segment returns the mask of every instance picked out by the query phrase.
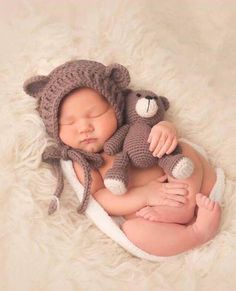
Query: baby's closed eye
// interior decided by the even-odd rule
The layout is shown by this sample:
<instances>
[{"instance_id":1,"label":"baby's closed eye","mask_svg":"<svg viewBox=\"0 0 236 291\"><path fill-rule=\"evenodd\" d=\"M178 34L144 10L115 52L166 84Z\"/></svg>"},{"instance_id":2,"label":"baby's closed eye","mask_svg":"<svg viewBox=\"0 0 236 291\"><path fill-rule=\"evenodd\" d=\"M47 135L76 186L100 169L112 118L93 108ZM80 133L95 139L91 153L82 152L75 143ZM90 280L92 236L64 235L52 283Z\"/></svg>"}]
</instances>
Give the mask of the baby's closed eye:
<instances>
[{"instance_id":1,"label":"baby's closed eye","mask_svg":"<svg viewBox=\"0 0 236 291\"><path fill-rule=\"evenodd\" d=\"M63 119L59 121L59 125L73 125L75 121L73 120L63 120Z\"/></svg>"},{"instance_id":2,"label":"baby's closed eye","mask_svg":"<svg viewBox=\"0 0 236 291\"><path fill-rule=\"evenodd\" d=\"M103 105L102 107L98 107L92 108L94 109L90 111L87 116L91 118L96 118L101 116L107 112L109 110L109 106L106 106L105 109Z\"/></svg>"}]
</instances>

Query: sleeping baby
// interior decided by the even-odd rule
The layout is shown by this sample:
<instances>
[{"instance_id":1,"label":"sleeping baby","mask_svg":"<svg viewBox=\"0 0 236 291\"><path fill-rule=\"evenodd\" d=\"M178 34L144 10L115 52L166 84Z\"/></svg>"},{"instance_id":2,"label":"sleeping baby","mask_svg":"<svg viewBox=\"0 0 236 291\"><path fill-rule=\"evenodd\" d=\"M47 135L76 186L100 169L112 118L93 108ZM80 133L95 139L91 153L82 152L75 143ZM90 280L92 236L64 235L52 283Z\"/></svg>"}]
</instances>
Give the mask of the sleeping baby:
<instances>
[{"instance_id":1,"label":"sleeping baby","mask_svg":"<svg viewBox=\"0 0 236 291\"><path fill-rule=\"evenodd\" d=\"M220 221L221 211L218 202L212 201L208 197L216 181L216 173L207 160L189 144L177 140L175 127L169 122L162 121L153 126L148 139L150 150L154 156L159 158L174 151L178 143L184 156L190 159L195 167L189 178L181 179L176 179L157 164L146 168L138 168L129 164L128 171L129 180L126 193L122 195L115 195L104 186L104 177L113 164L116 155L109 155L104 152L104 145L124 123L123 117L124 105L124 92L130 81L129 71L123 66L118 64L106 66L98 62L86 60L77 60L68 62L56 68L48 76L33 76L24 83L24 89L26 93L38 99L39 105L38 110L48 133L55 141L55 146L48 147L43 154L43 160L52 163L57 171L58 182L54 197L49 208L49 214L53 213L57 209L58 199L63 189L63 180L60 159L72 160L75 173L80 183L84 185L84 198L77 212L84 212L89 202L90 193L110 216L120 216L124 218L121 228L129 240L141 249L151 254L161 256L171 256L194 248L210 240L216 235Z\"/></svg>"}]
</instances>

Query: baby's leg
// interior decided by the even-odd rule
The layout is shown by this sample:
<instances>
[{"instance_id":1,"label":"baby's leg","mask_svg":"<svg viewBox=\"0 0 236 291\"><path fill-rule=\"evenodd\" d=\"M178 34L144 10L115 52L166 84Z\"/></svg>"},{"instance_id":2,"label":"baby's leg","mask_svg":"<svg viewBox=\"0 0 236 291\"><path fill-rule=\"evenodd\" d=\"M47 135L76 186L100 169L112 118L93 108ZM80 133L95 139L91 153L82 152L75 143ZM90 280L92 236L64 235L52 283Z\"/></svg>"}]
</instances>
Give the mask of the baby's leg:
<instances>
[{"instance_id":1,"label":"baby's leg","mask_svg":"<svg viewBox=\"0 0 236 291\"><path fill-rule=\"evenodd\" d=\"M199 209L196 221L193 224L186 226L178 224L151 222L142 218L137 218L128 220L122 224L122 229L130 241L143 250L151 254L159 256L172 256L191 249L202 244L211 239L216 235L218 227L219 227L221 211L218 202L211 201L209 198L199 193L196 197L196 201Z\"/></svg>"},{"instance_id":2,"label":"baby's leg","mask_svg":"<svg viewBox=\"0 0 236 291\"><path fill-rule=\"evenodd\" d=\"M188 189L187 202L184 206L177 208L176 207L164 206L146 207L137 212L137 216L143 217L152 221L166 222L173 223L178 223L185 224L189 222L193 219L196 203L196 193L200 192L208 196L214 184L216 179L214 170L204 158L189 145L184 143L181 143L182 150L184 155L188 157L193 161L194 165L194 171L192 175L188 178L184 180L177 180L170 176L168 176L168 181L183 182L187 183L189 185Z\"/></svg>"}]
</instances>

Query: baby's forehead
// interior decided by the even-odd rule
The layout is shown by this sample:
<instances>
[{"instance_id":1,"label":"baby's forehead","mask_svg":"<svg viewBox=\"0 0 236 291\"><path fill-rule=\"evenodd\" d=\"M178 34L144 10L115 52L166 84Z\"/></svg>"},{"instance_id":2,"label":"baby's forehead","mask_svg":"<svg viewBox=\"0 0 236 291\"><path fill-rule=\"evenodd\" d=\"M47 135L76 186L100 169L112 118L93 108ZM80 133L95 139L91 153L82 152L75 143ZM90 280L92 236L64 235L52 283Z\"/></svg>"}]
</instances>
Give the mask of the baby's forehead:
<instances>
[{"instance_id":1,"label":"baby's forehead","mask_svg":"<svg viewBox=\"0 0 236 291\"><path fill-rule=\"evenodd\" d=\"M79 88L74 90L68 94L64 97L60 104L59 111L59 115L63 114L66 112L71 111L69 112L74 112L78 110L84 110L92 108L94 108L97 106L106 106L109 104L105 97L104 97L95 90L94 89L86 88Z\"/></svg>"},{"instance_id":2,"label":"baby's forehead","mask_svg":"<svg viewBox=\"0 0 236 291\"><path fill-rule=\"evenodd\" d=\"M103 102L107 102L107 99L97 91L91 88L85 87L81 87L83 88L78 88L72 91L63 98L63 101L70 99L74 99L80 101L81 98L81 101L96 102L102 101Z\"/></svg>"}]
</instances>

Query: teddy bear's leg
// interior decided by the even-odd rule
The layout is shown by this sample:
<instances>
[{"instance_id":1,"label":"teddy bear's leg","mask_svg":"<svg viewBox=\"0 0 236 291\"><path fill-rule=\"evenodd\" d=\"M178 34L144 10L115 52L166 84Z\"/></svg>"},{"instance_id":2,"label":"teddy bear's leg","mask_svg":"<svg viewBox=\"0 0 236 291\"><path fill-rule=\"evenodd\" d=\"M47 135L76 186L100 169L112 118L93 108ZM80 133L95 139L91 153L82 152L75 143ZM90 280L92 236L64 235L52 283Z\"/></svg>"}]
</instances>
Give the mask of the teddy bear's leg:
<instances>
[{"instance_id":1,"label":"teddy bear's leg","mask_svg":"<svg viewBox=\"0 0 236 291\"><path fill-rule=\"evenodd\" d=\"M158 161L159 166L163 168L163 169L167 174L172 176L177 179L185 179L191 176L193 172L194 168L194 165L192 161L188 158L183 155L179 146L178 145L176 149L172 154L166 155L165 155L161 158Z\"/></svg>"},{"instance_id":2,"label":"teddy bear's leg","mask_svg":"<svg viewBox=\"0 0 236 291\"><path fill-rule=\"evenodd\" d=\"M108 190L112 192L113 194L120 195L124 194L127 190L128 180L128 171L129 159L127 154L123 152L122 152L118 154L117 155L113 164L112 168L109 169L106 174L104 180L104 184Z\"/></svg>"}]
</instances>

